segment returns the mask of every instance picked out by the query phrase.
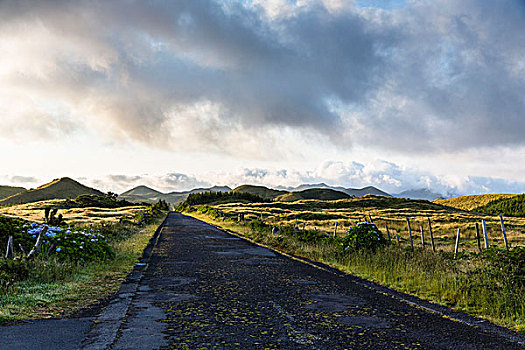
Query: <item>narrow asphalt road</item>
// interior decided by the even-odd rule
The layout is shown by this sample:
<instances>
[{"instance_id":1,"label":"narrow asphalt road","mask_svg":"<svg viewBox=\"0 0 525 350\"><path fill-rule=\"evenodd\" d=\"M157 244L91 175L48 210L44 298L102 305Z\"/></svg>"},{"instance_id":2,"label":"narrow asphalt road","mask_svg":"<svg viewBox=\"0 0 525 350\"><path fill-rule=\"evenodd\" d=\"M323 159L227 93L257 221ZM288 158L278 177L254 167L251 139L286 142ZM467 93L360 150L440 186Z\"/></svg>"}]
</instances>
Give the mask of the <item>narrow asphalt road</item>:
<instances>
[{"instance_id":1,"label":"narrow asphalt road","mask_svg":"<svg viewBox=\"0 0 525 350\"><path fill-rule=\"evenodd\" d=\"M162 348L185 349L523 349L523 337L473 318L466 318L471 325L426 310L429 304L366 282L357 278L314 266L255 245L193 218L171 212L146 256L137 266L117 295L97 319L79 346L84 349L153 349ZM424 307L413 306L419 303Z\"/></svg>"}]
</instances>

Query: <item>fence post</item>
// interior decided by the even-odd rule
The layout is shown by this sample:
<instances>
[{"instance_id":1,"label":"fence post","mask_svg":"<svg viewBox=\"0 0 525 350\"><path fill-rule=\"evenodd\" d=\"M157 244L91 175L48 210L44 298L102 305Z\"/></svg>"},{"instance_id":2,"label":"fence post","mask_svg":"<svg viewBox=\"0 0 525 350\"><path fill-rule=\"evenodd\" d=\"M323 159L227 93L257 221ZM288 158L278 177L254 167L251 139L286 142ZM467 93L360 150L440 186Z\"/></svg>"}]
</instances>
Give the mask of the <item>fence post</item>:
<instances>
[{"instance_id":1,"label":"fence post","mask_svg":"<svg viewBox=\"0 0 525 350\"><path fill-rule=\"evenodd\" d=\"M389 231L388 224L384 224L386 225L386 230L388 239L390 243L392 243L391 238Z\"/></svg>"},{"instance_id":2,"label":"fence post","mask_svg":"<svg viewBox=\"0 0 525 350\"><path fill-rule=\"evenodd\" d=\"M428 219L429 234L430 234L432 249L434 253L436 251L435 246L433 235L431 224L430 218L426 218Z\"/></svg>"},{"instance_id":3,"label":"fence post","mask_svg":"<svg viewBox=\"0 0 525 350\"><path fill-rule=\"evenodd\" d=\"M369 219L371 224L373 224L373 221L370 214L368 214Z\"/></svg>"},{"instance_id":4,"label":"fence post","mask_svg":"<svg viewBox=\"0 0 525 350\"><path fill-rule=\"evenodd\" d=\"M413 240L411 230L410 222L408 217L406 219L407 221L409 235L410 241L410 243L413 250Z\"/></svg>"},{"instance_id":5,"label":"fence post","mask_svg":"<svg viewBox=\"0 0 525 350\"><path fill-rule=\"evenodd\" d=\"M425 244L424 235L423 227L421 224L420 226L421 242L423 250L425 248Z\"/></svg>"},{"instance_id":6,"label":"fence post","mask_svg":"<svg viewBox=\"0 0 525 350\"><path fill-rule=\"evenodd\" d=\"M500 214L500 219L502 231L505 245L506 250L509 251L509 249L507 239L506 232L503 219L502 214Z\"/></svg>"},{"instance_id":7,"label":"fence post","mask_svg":"<svg viewBox=\"0 0 525 350\"><path fill-rule=\"evenodd\" d=\"M485 219L483 219L482 222L482 226L484 237L484 241L485 249L487 249L489 248L488 237L486 225Z\"/></svg>"},{"instance_id":8,"label":"fence post","mask_svg":"<svg viewBox=\"0 0 525 350\"><path fill-rule=\"evenodd\" d=\"M459 244L460 232L460 228L458 228L457 233L455 247L454 253L454 257L455 259L458 252Z\"/></svg>"},{"instance_id":9,"label":"fence post","mask_svg":"<svg viewBox=\"0 0 525 350\"><path fill-rule=\"evenodd\" d=\"M479 225L480 224L476 223L476 234L478 249L481 254L482 249L481 246L480 238Z\"/></svg>"},{"instance_id":10,"label":"fence post","mask_svg":"<svg viewBox=\"0 0 525 350\"><path fill-rule=\"evenodd\" d=\"M335 239L337 232L338 222L335 222L335 224L333 236Z\"/></svg>"},{"instance_id":11,"label":"fence post","mask_svg":"<svg viewBox=\"0 0 525 350\"><path fill-rule=\"evenodd\" d=\"M13 236L9 236L7 244L6 254L5 257L6 259L11 258L12 258L14 253L13 246Z\"/></svg>"}]
</instances>

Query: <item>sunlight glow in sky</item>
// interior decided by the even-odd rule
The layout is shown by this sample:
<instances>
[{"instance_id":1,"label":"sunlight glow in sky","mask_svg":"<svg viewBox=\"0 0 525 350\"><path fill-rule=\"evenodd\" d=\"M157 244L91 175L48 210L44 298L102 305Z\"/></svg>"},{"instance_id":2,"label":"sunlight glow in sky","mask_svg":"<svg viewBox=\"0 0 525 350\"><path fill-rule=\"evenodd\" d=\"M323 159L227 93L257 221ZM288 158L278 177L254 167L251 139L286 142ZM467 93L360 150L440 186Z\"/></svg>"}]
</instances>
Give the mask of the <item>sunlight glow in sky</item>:
<instances>
[{"instance_id":1,"label":"sunlight glow in sky","mask_svg":"<svg viewBox=\"0 0 525 350\"><path fill-rule=\"evenodd\" d=\"M0 1L0 183L33 187L60 176L69 176L103 189L119 192L143 183L167 191L187 189L195 186L253 184L293 186L306 182L322 182L349 187L375 186L392 193L423 187L442 194L525 192L525 36L525 6L522 1L372 0L315 0L117 1L94 3L90 1Z\"/></svg>"}]
</instances>

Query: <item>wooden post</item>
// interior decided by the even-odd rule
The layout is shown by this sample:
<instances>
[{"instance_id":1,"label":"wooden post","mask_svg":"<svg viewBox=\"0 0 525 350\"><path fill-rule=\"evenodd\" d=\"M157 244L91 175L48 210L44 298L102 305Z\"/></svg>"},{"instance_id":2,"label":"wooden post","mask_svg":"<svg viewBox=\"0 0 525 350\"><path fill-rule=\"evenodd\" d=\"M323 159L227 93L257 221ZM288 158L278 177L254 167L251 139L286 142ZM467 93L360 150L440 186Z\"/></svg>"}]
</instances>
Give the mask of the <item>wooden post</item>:
<instances>
[{"instance_id":1,"label":"wooden post","mask_svg":"<svg viewBox=\"0 0 525 350\"><path fill-rule=\"evenodd\" d=\"M28 255L28 258L37 253L38 252L39 252L41 244L42 244L43 238L48 229L48 228L46 225L40 232L36 242L34 246Z\"/></svg>"},{"instance_id":2,"label":"wooden post","mask_svg":"<svg viewBox=\"0 0 525 350\"><path fill-rule=\"evenodd\" d=\"M430 218L426 218L428 219L429 234L430 234L432 249L434 253L436 251L435 246L433 235L431 224Z\"/></svg>"},{"instance_id":3,"label":"wooden post","mask_svg":"<svg viewBox=\"0 0 525 350\"><path fill-rule=\"evenodd\" d=\"M373 221L370 214L368 214L369 219L370 221L368 222L373 223Z\"/></svg>"},{"instance_id":4,"label":"wooden post","mask_svg":"<svg viewBox=\"0 0 525 350\"><path fill-rule=\"evenodd\" d=\"M411 230L410 222L408 217L406 218L407 222L409 235L411 247L413 248L413 240Z\"/></svg>"},{"instance_id":5,"label":"wooden post","mask_svg":"<svg viewBox=\"0 0 525 350\"><path fill-rule=\"evenodd\" d=\"M333 236L335 239L337 232L338 222L335 222L335 224Z\"/></svg>"},{"instance_id":6,"label":"wooden post","mask_svg":"<svg viewBox=\"0 0 525 350\"><path fill-rule=\"evenodd\" d=\"M399 235L396 229L396 235L397 243L400 244L400 240Z\"/></svg>"},{"instance_id":7,"label":"wooden post","mask_svg":"<svg viewBox=\"0 0 525 350\"><path fill-rule=\"evenodd\" d=\"M484 241L485 249L487 249L489 248L488 237L486 225L485 219L483 219L482 222L482 226L484 237Z\"/></svg>"},{"instance_id":8,"label":"wooden post","mask_svg":"<svg viewBox=\"0 0 525 350\"><path fill-rule=\"evenodd\" d=\"M13 236L9 236L7 244L6 254L5 257L6 259L11 258L12 258L14 253L13 248Z\"/></svg>"},{"instance_id":9,"label":"wooden post","mask_svg":"<svg viewBox=\"0 0 525 350\"><path fill-rule=\"evenodd\" d=\"M454 257L455 259L458 252L459 243L460 233L460 228L458 228L457 233L455 247L454 253Z\"/></svg>"},{"instance_id":10,"label":"wooden post","mask_svg":"<svg viewBox=\"0 0 525 350\"><path fill-rule=\"evenodd\" d=\"M478 248L479 252L481 253L482 250L481 245L480 238L479 225L480 224L476 223L476 236Z\"/></svg>"},{"instance_id":11,"label":"wooden post","mask_svg":"<svg viewBox=\"0 0 525 350\"><path fill-rule=\"evenodd\" d=\"M423 250L425 248L425 244L424 235L423 227L421 224L420 226L421 242Z\"/></svg>"},{"instance_id":12,"label":"wooden post","mask_svg":"<svg viewBox=\"0 0 525 350\"><path fill-rule=\"evenodd\" d=\"M386 224L386 230L388 239L390 243L392 243L391 238L389 231L388 224Z\"/></svg>"},{"instance_id":13,"label":"wooden post","mask_svg":"<svg viewBox=\"0 0 525 350\"><path fill-rule=\"evenodd\" d=\"M367 216L362 217L364 218L364 221L362 222L368 222L367 218L365 217Z\"/></svg>"},{"instance_id":14,"label":"wooden post","mask_svg":"<svg viewBox=\"0 0 525 350\"><path fill-rule=\"evenodd\" d=\"M507 239L506 232L503 219L502 214L500 214L500 219L502 231L505 245L506 250L509 251L508 243Z\"/></svg>"}]
</instances>

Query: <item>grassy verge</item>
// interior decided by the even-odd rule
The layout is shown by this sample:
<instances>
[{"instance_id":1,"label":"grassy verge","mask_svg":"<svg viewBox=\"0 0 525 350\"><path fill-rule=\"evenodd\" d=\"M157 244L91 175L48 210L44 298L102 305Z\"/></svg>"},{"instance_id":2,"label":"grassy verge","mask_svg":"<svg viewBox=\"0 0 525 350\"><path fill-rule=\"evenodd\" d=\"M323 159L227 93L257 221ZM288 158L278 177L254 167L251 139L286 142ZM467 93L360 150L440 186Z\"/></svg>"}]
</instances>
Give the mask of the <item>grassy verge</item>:
<instances>
[{"instance_id":1,"label":"grassy verge","mask_svg":"<svg viewBox=\"0 0 525 350\"><path fill-rule=\"evenodd\" d=\"M115 258L110 260L81 263L62 262L49 258L37 259L30 264L29 278L14 284L0 295L0 322L13 321L30 318L42 318L74 315L82 310L95 306L99 301L110 296L116 292L141 255L149 240L164 217L158 217L151 224L141 227L136 227L129 225L120 229L119 238L112 242L111 245L115 252Z\"/></svg>"},{"instance_id":2,"label":"grassy verge","mask_svg":"<svg viewBox=\"0 0 525 350\"><path fill-rule=\"evenodd\" d=\"M504 271L506 266L497 263L504 255L495 257L464 253L454 259L452 254L445 252L434 253L430 250L412 249L402 245L392 245L374 252L360 251L349 254L343 253L337 243L328 241L306 242L289 235L280 234L272 235L269 230L254 230L247 225L243 225L233 220L216 217L210 211L193 211L188 214L205 221L235 232L263 245L325 263L341 270L382 284L407 293L488 319L496 323L523 333L525 332L525 290L522 282L512 280L512 273Z\"/></svg>"}]
</instances>

